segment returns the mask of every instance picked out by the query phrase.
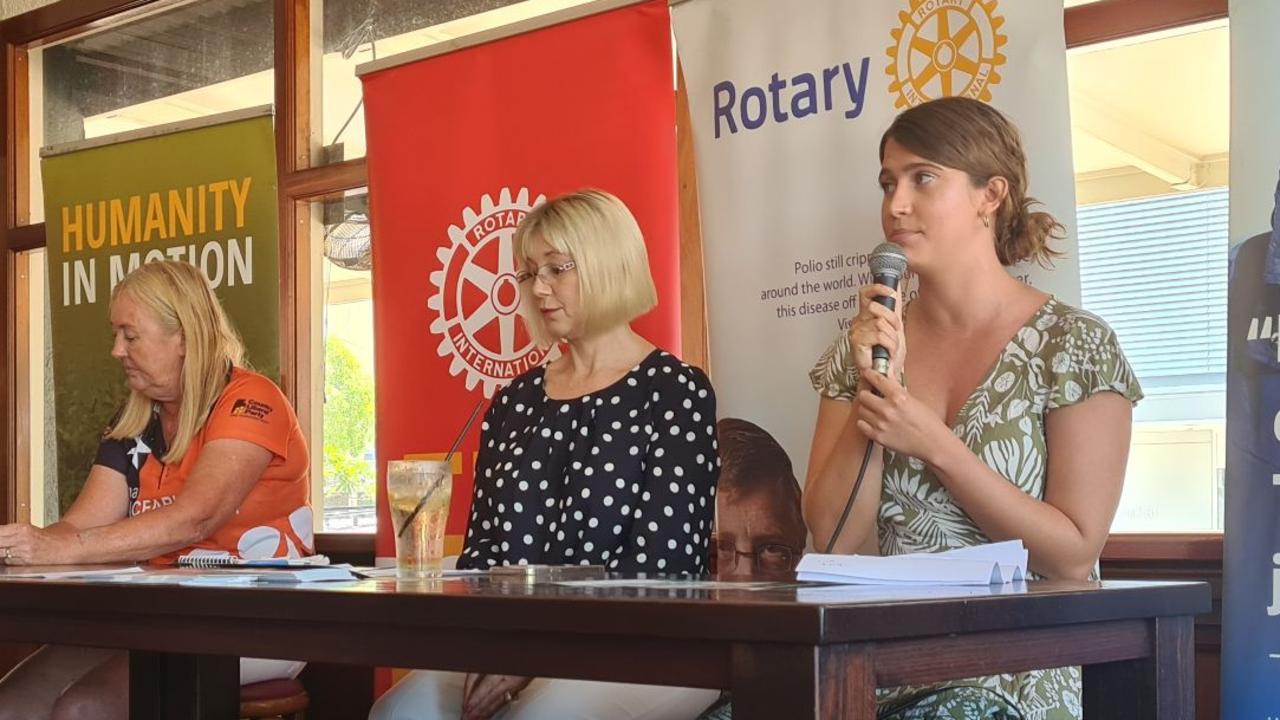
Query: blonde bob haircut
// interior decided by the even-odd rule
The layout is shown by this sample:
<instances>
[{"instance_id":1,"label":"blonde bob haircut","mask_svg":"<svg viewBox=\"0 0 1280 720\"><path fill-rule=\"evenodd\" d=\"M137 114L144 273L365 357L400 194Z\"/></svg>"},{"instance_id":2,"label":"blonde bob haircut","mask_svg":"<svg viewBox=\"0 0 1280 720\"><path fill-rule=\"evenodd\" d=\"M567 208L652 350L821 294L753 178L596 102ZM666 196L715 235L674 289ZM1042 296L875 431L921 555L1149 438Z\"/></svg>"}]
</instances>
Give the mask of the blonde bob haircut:
<instances>
[{"instance_id":1,"label":"blonde bob haircut","mask_svg":"<svg viewBox=\"0 0 1280 720\"><path fill-rule=\"evenodd\" d=\"M203 273L190 263L168 260L145 264L125 277L112 291L112 303L125 295L151 312L163 330L169 334L181 333L184 339L185 355L181 372L182 397L176 432L163 461L169 463L181 461L227 383L231 367L242 363L243 345ZM141 436L151 419L155 403L143 394L131 390L119 418L107 434L108 438L123 439Z\"/></svg>"},{"instance_id":2,"label":"blonde bob haircut","mask_svg":"<svg viewBox=\"0 0 1280 720\"><path fill-rule=\"evenodd\" d=\"M549 200L531 211L518 225L513 240L515 258L531 267L541 261L531 256L531 247L536 240L543 240L556 251L570 257L574 262L581 306L585 314L584 334L590 335L627 323L652 309L657 303L657 293L651 274L644 239L635 218L622 201L610 193L595 189L585 189ZM522 314L534 343L547 348L560 339L551 336L531 294L532 286L530 282L521 301Z\"/></svg>"}]
</instances>

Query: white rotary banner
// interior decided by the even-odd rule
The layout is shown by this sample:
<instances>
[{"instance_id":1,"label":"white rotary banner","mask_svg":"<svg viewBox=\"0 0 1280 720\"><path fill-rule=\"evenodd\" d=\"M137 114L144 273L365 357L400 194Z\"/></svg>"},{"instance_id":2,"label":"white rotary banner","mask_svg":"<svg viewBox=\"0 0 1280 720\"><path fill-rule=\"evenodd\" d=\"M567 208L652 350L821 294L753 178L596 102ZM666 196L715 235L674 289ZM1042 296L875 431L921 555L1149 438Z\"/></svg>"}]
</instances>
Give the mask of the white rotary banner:
<instances>
[{"instance_id":1,"label":"white rotary banner","mask_svg":"<svg viewBox=\"0 0 1280 720\"><path fill-rule=\"evenodd\" d=\"M1033 265L1011 268L1012 273L1076 306L1080 297L1075 236L1075 207L1062 0L839 0L689 0L672 8L677 44L689 94L701 203L713 373L722 417L750 419L773 434L787 452L802 481L818 399L808 383L808 370L855 314L857 289L868 282L867 255L881 241L878 142L898 111L946 95L967 95L990 103L1009 116L1022 133L1029 163L1030 193L1067 228L1068 239L1055 246L1066 253L1050 271Z\"/></svg>"}]
</instances>

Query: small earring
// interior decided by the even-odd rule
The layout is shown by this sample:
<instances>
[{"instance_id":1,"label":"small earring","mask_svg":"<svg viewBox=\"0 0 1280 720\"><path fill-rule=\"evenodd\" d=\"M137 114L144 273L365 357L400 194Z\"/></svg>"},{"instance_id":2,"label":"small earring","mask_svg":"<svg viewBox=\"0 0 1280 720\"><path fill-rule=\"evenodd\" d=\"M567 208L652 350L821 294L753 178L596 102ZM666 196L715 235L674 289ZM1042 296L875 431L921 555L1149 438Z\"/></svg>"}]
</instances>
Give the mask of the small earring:
<instances>
[{"instance_id":1,"label":"small earring","mask_svg":"<svg viewBox=\"0 0 1280 720\"><path fill-rule=\"evenodd\" d=\"M984 214L980 216L983 224L985 228L990 228L990 220L988 216Z\"/></svg>"}]
</instances>

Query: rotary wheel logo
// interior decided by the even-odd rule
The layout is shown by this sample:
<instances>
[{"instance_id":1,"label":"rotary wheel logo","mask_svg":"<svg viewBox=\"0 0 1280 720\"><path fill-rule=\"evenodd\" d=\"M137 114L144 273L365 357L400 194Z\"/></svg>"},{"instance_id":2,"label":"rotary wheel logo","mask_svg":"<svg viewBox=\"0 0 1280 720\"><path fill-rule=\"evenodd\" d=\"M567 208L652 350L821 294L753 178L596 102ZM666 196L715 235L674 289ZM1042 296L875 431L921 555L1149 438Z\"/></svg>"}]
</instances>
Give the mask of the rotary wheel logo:
<instances>
[{"instance_id":1,"label":"rotary wheel logo","mask_svg":"<svg viewBox=\"0 0 1280 720\"><path fill-rule=\"evenodd\" d=\"M899 12L900 27L891 31L894 44L886 49L891 62L885 69L891 79L890 91L896 94L895 108L913 107L931 99L957 95L989 102L992 97L990 88L1002 80L996 69L1007 61L1001 51L1008 38L998 32L1005 20L996 14L997 0L910 0L911 12Z\"/></svg>"},{"instance_id":2,"label":"rotary wheel logo","mask_svg":"<svg viewBox=\"0 0 1280 720\"><path fill-rule=\"evenodd\" d=\"M449 226L450 245L436 250L442 268L429 274L435 289L427 304L436 314L429 329L441 338L437 351L441 357L452 357L450 372L455 376L465 373L466 389L471 390L482 383L485 397L492 397L496 390L524 371L542 363L549 353L534 345L525 328L516 316L520 303L520 293L515 277L517 266L512 241L516 227L529 211L545 199L541 194L531 204L528 190L522 187L514 198L509 188L502 188L496 203L489 194L482 196L478 212L470 207L462 209L462 226Z\"/></svg>"}]
</instances>

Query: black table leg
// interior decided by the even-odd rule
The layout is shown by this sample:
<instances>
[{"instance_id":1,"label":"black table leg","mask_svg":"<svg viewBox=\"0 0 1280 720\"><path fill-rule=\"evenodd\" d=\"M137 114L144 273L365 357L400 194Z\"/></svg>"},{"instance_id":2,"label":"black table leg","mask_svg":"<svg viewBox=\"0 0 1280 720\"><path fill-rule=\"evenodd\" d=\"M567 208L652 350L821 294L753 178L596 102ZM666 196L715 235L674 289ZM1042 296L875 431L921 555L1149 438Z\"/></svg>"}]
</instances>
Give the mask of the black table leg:
<instances>
[{"instance_id":1,"label":"black table leg","mask_svg":"<svg viewBox=\"0 0 1280 720\"><path fill-rule=\"evenodd\" d=\"M239 657L174 654L130 651L130 720L237 720L239 706Z\"/></svg>"}]
</instances>

